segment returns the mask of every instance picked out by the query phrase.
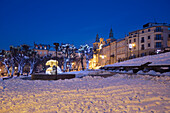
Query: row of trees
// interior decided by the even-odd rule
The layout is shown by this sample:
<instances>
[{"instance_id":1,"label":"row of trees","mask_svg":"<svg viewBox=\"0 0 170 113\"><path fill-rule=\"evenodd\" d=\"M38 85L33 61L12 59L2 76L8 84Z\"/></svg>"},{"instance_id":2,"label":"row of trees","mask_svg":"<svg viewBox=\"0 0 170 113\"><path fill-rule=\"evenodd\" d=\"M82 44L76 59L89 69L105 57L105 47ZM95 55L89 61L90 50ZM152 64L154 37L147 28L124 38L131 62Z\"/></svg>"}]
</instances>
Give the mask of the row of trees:
<instances>
[{"instance_id":1,"label":"row of trees","mask_svg":"<svg viewBox=\"0 0 170 113\"><path fill-rule=\"evenodd\" d=\"M41 62L43 63L44 62L48 60L51 56L52 55L48 55L41 57L32 49L30 49L28 45L23 45L16 47L10 46L10 51L8 51L2 50L0 54L1 58L0 57L2 64L4 64L9 76L13 77L14 71L15 71L15 67L18 67L17 76L22 75L23 75L23 70L25 65L29 65L30 69L30 71L28 73L32 74L35 68L35 65ZM10 74L10 68L12 68L11 76ZM42 65L45 66L45 65L46 64Z\"/></svg>"},{"instance_id":2,"label":"row of trees","mask_svg":"<svg viewBox=\"0 0 170 113\"><path fill-rule=\"evenodd\" d=\"M31 74L35 71L37 66L40 65L42 65L42 69L43 73L46 69L46 67L45 65L46 61L52 58L51 54L46 55L41 57L40 56L37 52L32 49L27 45L20 45L22 46L15 47L11 46L9 51L2 50L0 54L0 59L3 64L4 64L9 76L13 77L14 71L15 71L15 67L18 67L18 70L17 75L23 75L23 70L25 65L28 65L30 68L29 72L27 73ZM63 72L67 71L68 66L70 72L72 68L72 62L81 62L82 70L84 70L84 66L83 62L84 56L86 59L86 69L88 69L89 65L89 59L92 58L93 52L92 53L92 48L87 45L80 46L80 47L78 50L74 45L70 44L61 44L58 49L59 52L60 50L61 55L57 58L58 62L59 62L59 67L63 66ZM10 68L12 68L12 72L10 74ZM75 53L79 53L79 57L77 54ZM53 58L53 59L57 59L56 58Z\"/></svg>"}]
</instances>

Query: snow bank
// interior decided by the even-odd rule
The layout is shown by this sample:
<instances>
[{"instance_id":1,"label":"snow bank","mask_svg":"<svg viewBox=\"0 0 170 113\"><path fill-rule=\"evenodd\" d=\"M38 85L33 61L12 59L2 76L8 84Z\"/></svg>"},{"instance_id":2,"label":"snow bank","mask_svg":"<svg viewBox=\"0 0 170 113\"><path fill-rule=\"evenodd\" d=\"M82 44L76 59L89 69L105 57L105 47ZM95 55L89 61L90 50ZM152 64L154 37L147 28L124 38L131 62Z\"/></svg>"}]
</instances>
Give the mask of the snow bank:
<instances>
[{"instance_id":1,"label":"snow bank","mask_svg":"<svg viewBox=\"0 0 170 113\"><path fill-rule=\"evenodd\" d=\"M109 65L104 66L106 67L112 67L127 66L140 66L148 62L150 62L152 63L148 65L150 66L159 65L170 65L170 52L166 52L168 53L164 53L156 55L144 56L145 57L136 58L129 60L118 63L113 64Z\"/></svg>"}]
</instances>

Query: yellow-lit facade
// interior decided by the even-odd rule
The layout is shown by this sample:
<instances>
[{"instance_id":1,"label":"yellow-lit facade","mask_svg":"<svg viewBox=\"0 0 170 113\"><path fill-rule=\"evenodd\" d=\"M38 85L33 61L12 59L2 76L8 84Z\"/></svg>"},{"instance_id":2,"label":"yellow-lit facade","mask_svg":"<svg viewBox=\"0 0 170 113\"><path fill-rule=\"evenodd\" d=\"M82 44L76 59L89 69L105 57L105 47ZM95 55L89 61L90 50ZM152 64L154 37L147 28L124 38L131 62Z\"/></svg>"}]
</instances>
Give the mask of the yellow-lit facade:
<instances>
[{"instance_id":1,"label":"yellow-lit facade","mask_svg":"<svg viewBox=\"0 0 170 113\"><path fill-rule=\"evenodd\" d=\"M129 34L124 37L126 38L115 40L113 37L112 28L110 31L109 38L104 41L104 38L99 38L98 34L96 37L96 41L93 44L94 52L93 59L90 60L90 69L95 69L104 66L108 64L113 64L117 62L123 61L129 59L143 56L147 55L151 55L156 53L156 51L159 51L170 50L170 26L169 24L161 23L163 24L155 23L148 23L143 26L143 29L134 31L133 32L129 32Z\"/></svg>"}]
</instances>

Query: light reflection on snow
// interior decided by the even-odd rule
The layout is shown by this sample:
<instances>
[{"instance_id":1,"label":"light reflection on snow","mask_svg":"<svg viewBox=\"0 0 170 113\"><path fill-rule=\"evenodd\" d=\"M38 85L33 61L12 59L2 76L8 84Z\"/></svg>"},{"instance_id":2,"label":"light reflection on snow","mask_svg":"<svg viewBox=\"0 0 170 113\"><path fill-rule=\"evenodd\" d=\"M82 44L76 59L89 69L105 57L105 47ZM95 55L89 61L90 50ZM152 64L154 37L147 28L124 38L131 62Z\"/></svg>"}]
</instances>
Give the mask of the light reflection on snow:
<instances>
[{"instance_id":1,"label":"light reflection on snow","mask_svg":"<svg viewBox=\"0 0 170 113\"><path fill-rule=\"evenodd\" d=\"M170 105L169 100L170 102L170 77L166 76L167 77L155 77L147 75L143 76L139 75L115 74L113 77L104 78L97 76L94 77L90 76L86 76L82 78L77 78L66 80L53 80L49 81L41 80L23 80L19 78L6 80L4 81L0 81L0 112L12 112L16 113L23 112L33 112L37 113L42 112L77 112L77 113L84 112L131 112L159 112L170 111L169 107ZM87 71L82 74L94 74L100 72L89 72ZM75 72L80 75L80 72Z\"/></svg>"}]
</instances>

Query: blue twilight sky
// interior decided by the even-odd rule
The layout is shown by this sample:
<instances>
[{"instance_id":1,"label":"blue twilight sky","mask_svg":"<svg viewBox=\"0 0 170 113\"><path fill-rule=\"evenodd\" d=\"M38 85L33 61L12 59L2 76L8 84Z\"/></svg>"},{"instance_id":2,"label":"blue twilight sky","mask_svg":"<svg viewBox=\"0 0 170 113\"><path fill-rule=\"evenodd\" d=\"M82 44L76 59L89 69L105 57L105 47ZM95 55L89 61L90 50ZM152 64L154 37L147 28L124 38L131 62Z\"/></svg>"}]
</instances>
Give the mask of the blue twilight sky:
<instances>
[{"instance_id":1,"label":"blue twilight sky","mask_svg":"<svg viewBox=\"0 0 170 113\"><path fill-rule=\"evenodd\" d=\"M108 38L110 29L112 27L114 33L114 37L119 38L124 38L125 34L134 30L141 29L143 24L150 22L161 22L170 23L170 0L0 0L0 49L9 49L9 45L16 45L24 44L33 45L34 42L39 43L52 45L54 42L65 43L69 43L73 44L77 47L86 43L92 45L95 40L96 35L98 32L99 37Z\"/></svg>"}]
</instances>

